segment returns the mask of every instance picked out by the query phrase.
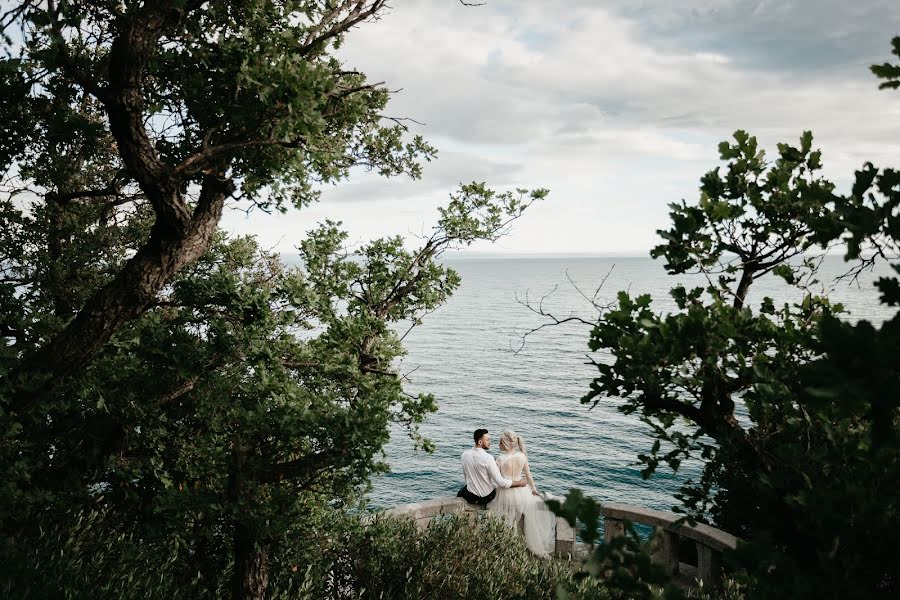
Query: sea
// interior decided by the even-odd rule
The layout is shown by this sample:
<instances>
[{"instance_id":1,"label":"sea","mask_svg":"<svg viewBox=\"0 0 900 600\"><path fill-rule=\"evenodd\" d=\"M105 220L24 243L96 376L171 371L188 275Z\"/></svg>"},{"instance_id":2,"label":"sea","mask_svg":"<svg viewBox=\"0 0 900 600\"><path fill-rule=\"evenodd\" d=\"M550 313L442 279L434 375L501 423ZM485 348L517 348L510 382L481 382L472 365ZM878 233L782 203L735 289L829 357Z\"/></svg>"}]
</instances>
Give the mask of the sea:
<instances>
[{"instance_id":1,"label":"sea","mask_svg":"<svg viewBox=\"0 0 900 600\"><path fill-rule=\"evenodd\" d=\"M408 353L397 365L408 380L407 391L434 393L440 409L429 416L420 431L437 446L432 454L417 449L401 427L394 428L384 454L391 472L374 478L367 502L374 509L454 495L463 483L459 455L472 445L472 432L480 427L491 431L494 455L500 432L511 429L525 440L532 472L539 490L559 496L576 487L600 501L628 503L666 511L677 504L674 494L687 479L697 478L702 467L698 461L684 463L676 473L663 464L648 481L641 478L637 455L653 445L646 425L635 415L621 414L619 398L603 398L594 408L581 402L597 369L590 363L611 358L588 350L590 327L602 306L614 301L619 290L651 294L656 310L669 313L676 309L668 291L676 285L699 286L707 282L702 275L667 275L662 261L644 257L450 257L442 261L461 275L462 284L449 301L411 330L404 341ZM847 307L850 320L866 319L878 323L893 316L894 310L880 304L874 280L889 273L887 265L852 280L836 279L850 269L841 256L823 257L816 286ZM801 300L802 293L771 274L754 283L747 304L756 307L764 296L772 297L777 305ZM570 321L556 326L536 309Z\"/></svg>"}]
</instances>

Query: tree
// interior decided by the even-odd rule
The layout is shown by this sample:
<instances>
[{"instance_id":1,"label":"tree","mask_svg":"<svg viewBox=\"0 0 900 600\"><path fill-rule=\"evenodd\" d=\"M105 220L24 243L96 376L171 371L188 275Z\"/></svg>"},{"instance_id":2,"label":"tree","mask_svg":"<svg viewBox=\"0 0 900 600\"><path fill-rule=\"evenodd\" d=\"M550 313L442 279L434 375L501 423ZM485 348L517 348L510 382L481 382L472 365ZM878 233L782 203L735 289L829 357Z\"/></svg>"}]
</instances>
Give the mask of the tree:
<instances>
[{"instance_id":1,"label":"tree","mask_svg":"<svg viewBox=\"0 0 900 600\"><path fill-rule=\"evenodd\" d=\"M708 285L691 289L678 286L671 290L678 309L669 315L653 311L651 296L619 293L617 306L600 317L590 336L590 348L613 358L594 362L598 372L583 403L615 399L624 413L638 413L656 439L650 452L639 456L648 478L662 462L676 470L688 456L705 461L700 481L687 481L678 496L690 518L711 521L749 541L734 558L736 566L748 569L753 597L889 598L897 593L896 564L891 547L898 534L898 426L900 418L900 313L877 327L864 319L852 324L840 318L843 308L814 293L819 260L811 254L843 244L851 278L880 260L896 261L900 248L900 174L865 164L849 196L836 195L833 184L820 177L821 153L812 147L812 134L803 133L798 147L779 143L777 161L768 164L754 137L738 130L734 143L723 142L718 149L727 167L708 172L701 181L699 202L672 204L670 228L659 232L664 241L650 255L665 258L667 272L705 274ZM777 307L770 297L751 307L747 296L755 281L768 272L780 277L799 291L802 301ZM883 277L877 283L884 305L898 306L898 278ZM894 78L897 67L872 67L878 76ZM734 413L738 401L746 408L748 419L741 422Z\"/></svg>"},{"instance_id":2,"label":"tree","mask_svg":"<svg viewBox=\"0 0 900 600\"><path fill-rule=\"evenodd\" d=\"M81 373L71 376L44 401L42 420L6 420L3 532L7 591L39 597L63 593L80 595L102 569L108 596L155 595L154 589L128 585L136 565L165 564L155 594L217 597L229 590L233 598L265 598L271 577L283 585L307 572L297 566L296 555L310 552L303 528L327 503L350 506L372 473L386 468L378 459L392 421L406 426L420 444L416 427L435 406L431 395L406 395L393 363L403 352L398 324L415 324L446 300L460 282L455 272L435 262L447 248L504 235L512 221L546 191L496 193L479 184L470 184L453 194L433 233L411 252L400 237L375 240L348 254L345 248L347 234L330 221L300 242L302 268L288 268L249 239L228 240L221 235L195 265L184 269L140 317L121 328ZM28 296L18 296L19 310L53 320L53 312ZM55 560L63 580L43 571ZM106 548L107 539L129 539L128 543ZM33 258L39 262L45 256L38 245ZM26 229L37 224L21 217ZM74 244L89 247L90 237Z\"/></svg>"},{"instance_id":3,"label":"tree","mask_svg":"<svg viewBox=\"0 0 900 600\"><path fill-rule=\"evenodd\" d=\"M389 93L332 55L348 30L383 13L384 1L98 2L22 2L1 16L8 55L0 64L2 82L0 158L5 171L0 224L0 441L0 526L4 592L41 598L104 595L261 598L268 593L270 580L293 586L303 575L296 558L312 551L303 529L329 504L349 509L371 474L385 467L378 460L391 421L405 425L421 445L416 426L435 405L430 395L408 397L393 362L403 351L397 326L413 323L445 301L458 284L458 275L436 262L444 250L480 239L496 239L544 190L497 193L480 184L462 186L442 211L436 229L412 252L401 237L373 241L350 251L339 223L327 223L300 242L302 268L288 268L250 239L228 239L216 227L227 200L237 197L264 211L285 211L316 199L318 185L344 179L354 166L416 177L434 149L383 114Z\"/></svg>"},{"instance_id":4,"label":"tree","mask_svg":"<svg viewBox=\"0 0 900 600\"><path fill-rule=\"evenodd\" d=\"M343 250L347 235L331 222L310 233L300 246L303 269L286 269L277 257L261 253L252 239L221 240L195 265L183 271L149 311L119 331L82 374L71 379L42 423L26 424L3 450L10 464L27 462L27 483L10 468L7 480L15 487L4 498L9 545L22 548L24 540L69 528L72 511L87 510L104 514L96 529L114 538L128 531L149 548L165 548L174 538L181 562L191 555L190 568L171 576L194 595L219 596L222 576L232 560L232 597L263 597L270 571L296 546L311 543L309 539L284 539L318 502L348 501L383 465L376 459L387 439L389 421L405 424L417 440L416 426L436 406L431 395L407 396L392 365L403 349L393 324L415 322L446 300L459 283L458 275L434 261L448 246L495 237L544 191L497 194L474 183L454 194L433 234L415 251L405 250L401 237L373 241L351 256ZM35 574L27 566L18 583Z\"/></svg>"},{"instance_id":5,"label":"tree","mask_svg":"<svg viewBox=\"0 0 900 600\"><path fill-rule=\"evenodd\" d=\"M347 69L330 53L352 27L376 17L386 8L384 0L349 0L345 2L261 0L250 2L55 2L23 1L2 16L3 32L17 26L22 39L16 45L6 36L12 58L5 59L2 71L13 93L4 99L3 113L17 117L6 131L13 136L4 143L4 169L16 163L30 184L53 205L121 203L153 213L149 233L135 246L135 251L45 343L33 349L7 377L11 392L11 412L30 412L45 388L82 369L119 328L142 313L175 275L209 249L226 200L235 193L265 209L283 210L289 205L302 206L316 196L312 181L331 182L346 176L351 166L364 165L385 175L419 175L418 158L430 159L434 150L417 137L405 142L403 124L382 119L389 92L381 85L367 82L363 73ZM108 168L93 170L88 181L79 179L76 161L102 160ZM68 146L80 143L88 154L72 157ZM40 170L58 152L54 173ZM51 113L56 120L52 128L61 138L47 136Z\"/></svg>"}]
</instances>

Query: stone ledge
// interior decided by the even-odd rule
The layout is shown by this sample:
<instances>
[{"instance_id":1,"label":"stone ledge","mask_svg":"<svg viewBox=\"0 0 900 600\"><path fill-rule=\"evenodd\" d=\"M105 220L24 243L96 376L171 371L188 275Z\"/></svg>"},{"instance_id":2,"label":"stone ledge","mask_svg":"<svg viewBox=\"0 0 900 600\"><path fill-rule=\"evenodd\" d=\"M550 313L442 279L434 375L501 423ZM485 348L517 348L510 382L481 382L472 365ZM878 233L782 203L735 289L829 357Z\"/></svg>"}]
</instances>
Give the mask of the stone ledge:
<instances>
[{"instance_id":1,"label":"stone ledge","mask_svg":"<svg viewBox=\"0 0 900 600\"><path fill-rule=\"evenodd\" d=\"M719 552L736 548L738 538L728 533L704 524L691 525L677 523L682 516L674 513L617 503L603 503L601 512L604 518L616 521L629 521L659 527ZM410 517L421 525L438 515L457 513L478 513L478 508L457 497L446 497L398 506L384 511L385 515L397 517ZM557 540L574 546L575 538L574 531L561 519L557 519ZM560 522L564 522L564 526L560 526ZM607 523L608 528L613 523Z\"/></svg>"},{"instance_id":2,"label":"stone ledge","mask_svg":"<svg viewBox=\"0 0 900 600\"><path fill-rule=\"evenodd\" d=\"M451 498L442 498L404 505L400 505L384 511L385 515L397 517L408 516L417 520L429 518L442 514L458 513L463 512L475 512L477 509L471 506L461 498L453 497Z\"/></svg>"},{"instance_id":3,"label":"stone ledge","mask_svg":"<svg viewBox=\"0 0 900 600\"><path fill-rule=\"evenodd\" d=\"M652 559L676 579L676 583L686 588L695 577L699 578L705 587L716 588L721 580L721 552L736 548L739 539L732 535L704 524L690 525L678 522L683 516L674 513L617 503L603 503L600 510L605 523L605 539L607 543L616 537L624 534L624 521L652 526L656 529L654 549ZM383 514L388 516L412 519L420 529L427 528L435 516L443 514L467 514L473 517L482 510L457 497L446 497L398 506L385 510ZM585 547L577 543L576 531L563 519L557 516L554 537L555 541L554 555L571 560L583 556ZM679 537L693 540L697 546L697 567L690 567L679 562Z\"/></svg>"},{"instance_id":4,"label":"stone ledge","mask_svg":"<svg viewBox=\"0 0 900 600\"><path fill-rule=\"evenodd\" d=\"M681 536L695 541L703 545L720 552L727 550L735 549L738 541L737 537L708 525L699 523L693 527L687 523L677 524L683 515L617 503L602 503L601 512L605 518L662 527Z\"/></svg>"},{"instance_id":5,"label":"stone ledge","mask_svg":"<svg viewBox=\"0 0 900 600\"><path fill-rule=\"evenodd\" d=\"M410 518L421 528L426 528L434 517L443 514L466 513L476 513L481 510L458 497L446 497L397 506L383 511L386 516L405 518ZM554 552L555 556L573 556L577 551L576 532L563 518L555 517Z\"/></svg>"}]
</instances>

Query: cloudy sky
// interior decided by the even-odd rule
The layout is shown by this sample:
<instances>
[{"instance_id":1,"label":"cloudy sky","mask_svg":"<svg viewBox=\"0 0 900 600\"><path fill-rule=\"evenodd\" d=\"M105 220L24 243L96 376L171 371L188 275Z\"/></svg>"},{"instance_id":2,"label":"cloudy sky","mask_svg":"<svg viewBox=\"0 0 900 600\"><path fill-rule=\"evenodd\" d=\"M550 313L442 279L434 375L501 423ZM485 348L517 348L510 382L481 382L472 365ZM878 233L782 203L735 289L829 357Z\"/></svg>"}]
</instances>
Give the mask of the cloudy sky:
<instances>
[{"instance_id":1,"label":"cloudy sky","mask_svg":"<svg viewBox=\"0 0 900 600\"><path fill-rule=\"evenodd\" d=\"M824 155L827 174L846 190L854 170L867 160L900 167L900 92L879 91L867 65L890 60L890 38L900 34L900 9L894 0L569 0L562 2L531 0L486 0L485 6L465 7L455 0L397 0L385 18L352 31L341 53L347 64L398 91L388 108L390 116L411 117L424 125L414 127L439 149L438 160L427 165L421 181L387 180L362 172L340 185L326 189L317 205L285 215L231 212L223 223L231 232L256 234L266 245L290 253L307 230L326 218L342 220L356 243L383 235L426 232L436 219L436 209L458 183L479 180L495 187L548 187L551 196L520 219L512 235L495 245L474 247L479 252L522 254L579 253L643 255L656 241L655 230L667 225L667 204L696 197L700 175L718 164L716 144L741 128L757 136L772 158L778 141L796 142L802 130L811 129Z\"/></svg>"}]
</instances>

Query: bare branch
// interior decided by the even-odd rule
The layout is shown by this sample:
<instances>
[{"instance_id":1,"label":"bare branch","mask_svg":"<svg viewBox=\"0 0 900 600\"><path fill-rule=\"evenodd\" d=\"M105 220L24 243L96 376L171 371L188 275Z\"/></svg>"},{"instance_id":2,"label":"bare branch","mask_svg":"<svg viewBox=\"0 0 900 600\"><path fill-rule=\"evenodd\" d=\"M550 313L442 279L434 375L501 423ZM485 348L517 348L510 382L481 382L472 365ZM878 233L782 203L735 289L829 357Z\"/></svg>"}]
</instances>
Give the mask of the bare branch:
<instances>
[{"instance_id":1,"label":"bare branch","mask_svg":"<svg viewBox=\"0 0 900 600\"><path fill-rule=\"evenodd\" d=\"M337 37L359 23L375 15L386 6L386 0L373 0L370 5L369 0L344 0L336 5L332 10L324 14L318 24L311 28L304 43L299 50L299 54L303 56L321 48L329 40Z\"/></svg>"},{"instance_id":2,"label":"bare branch","mask_svg":"<svg viewBox=\"0 0 900 600\"><path fill-rule=\"evenodd\" d=\"M596 324L596 320L606 311L613 307L614 303L601 304L596 300L616 265L612 265L609 270L604 276L591 297L587 296L574 281L566 269L566 277L570 284L578 293L584 299L599 313L593 320L588 320L571 313L566 317L560 317L544 309L544 301L557 291L559 286L555 286L550 292L541 297L536 306L530 302L527 290L523 301L516 293L515 301L537 315L549 320L527 331L520 336L521 343L518 348L513 348L510 341L510 349L515 354L520 353L524 348L528 337L547 327L556 326L572 323L583 325L593 328Z\"/></svg>"},{"instance_id":3,"label":"bare branch","mask_svg":"<svg viewBox=\"0 0 900 600\"><path fill-rule=\"evenodd\" d=\"M573 280L570 275L568 268L565 271L566 278L572 286L579 294L584 299L595 308L599 310L604 310L608 308L608 304L602 306L597 304L597 297L615 268L615 264L613 264L601 280L595 290L592 296L588 297Z\"/></svg>"}]
</instances>

